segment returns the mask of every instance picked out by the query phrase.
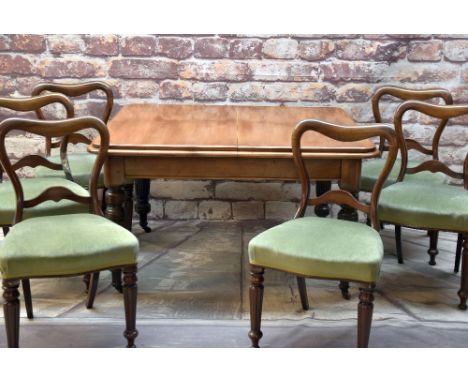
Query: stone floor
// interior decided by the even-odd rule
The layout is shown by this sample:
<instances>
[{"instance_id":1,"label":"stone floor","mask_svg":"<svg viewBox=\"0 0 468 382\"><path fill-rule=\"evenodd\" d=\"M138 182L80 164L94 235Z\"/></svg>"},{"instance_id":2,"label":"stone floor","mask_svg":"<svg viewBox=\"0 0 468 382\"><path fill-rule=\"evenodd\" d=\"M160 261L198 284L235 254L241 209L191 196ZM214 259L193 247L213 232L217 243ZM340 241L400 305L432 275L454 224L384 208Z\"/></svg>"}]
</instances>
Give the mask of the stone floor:
<instances>
[{"instance_id":1,"label":"stone floor","mask_svg":"<svg viewBox=\"0 0 468 382\"><path fill-rule=\"evenodd\" d=\"M140 333L136 344L141 347L249 347L247 333L249 328L248 273L247 243L255 235L278 222L268 221L220 222L198 221L158 221L150 223L154 232L145 235L136 225L134 230L141 242L139 265L138 328ZM376 295L370 347L468 347L468 313L457 309L460 275L453 273L453 266L456 236L448 233L440 235L437 265L432 267L427 264L428 237L421 231L403 230L405 264L399 265L396 260L393 227L389 225L382 233L386 251L381 277ZM20 345L24 347L118 347L124 345L123 330L123 297L110 287L110 272L102 272L94 310L87 310L84 305L85 295L81 278L32 280L32 289L35 319L29 321L22 310ZM307 280L311 310L302 312L294 276L268 270L265 274L265 290L262 327L264 334L261 345L267 347L355 347L357 287L351 284L352 299L348 301L341 298L336 281ZM6 345L4 329L0 328L0 348Z\"/></svg>"}]
</instances>

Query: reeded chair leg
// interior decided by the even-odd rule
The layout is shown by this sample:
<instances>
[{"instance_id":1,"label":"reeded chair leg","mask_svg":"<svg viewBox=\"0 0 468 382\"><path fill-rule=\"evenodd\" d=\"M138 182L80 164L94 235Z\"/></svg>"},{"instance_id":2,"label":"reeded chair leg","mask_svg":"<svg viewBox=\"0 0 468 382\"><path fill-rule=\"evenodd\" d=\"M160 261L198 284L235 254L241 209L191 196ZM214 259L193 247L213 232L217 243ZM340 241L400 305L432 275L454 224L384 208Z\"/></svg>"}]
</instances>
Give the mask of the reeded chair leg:
<instances>
[{"instance_id":1,"label":"reeded chair leg","mask_svg":"<svg viewBox=\"0 0 468 382\"><path fill-rule=\"evenodd\" d=\"M96 295L99 279L100 272L93 272L95 273L91 274L90 281L90 285L88 290L88 294L86 304L86 308L88 309L92 309Z\"/></svg>"},{"instance_id":2,"label":"reeded chair leg","mask_svg":"<svg viewBox=\"0 0 468 382\"><path fill-rule=\"evenodd\" d=\"M455 255L454 273L458 273L459 269L462 251L463 236L462 234L458 234L456 250Z\"/></svg>"},{"instance_id":3,"label":"reeded chair leg","mask_svg":"<svg viewBox=\"0 0 468 382\"><path fill-rule=\"evenodd\" d=\"M19 289L20 280L3 280L2 286L4 302L3 307L6 333L7 337L7 343L8 347L13 348L19 347L19 334L20 314Z\"/></svg>"},{"instance_id":4,"label":"reeded chair leg","mask_svg":"<svg viewBox=\"0 0 468 382\"><path fill-rule=\"evenodd\" d=\"M373 304L374 298L373 294L375 285L371 284L360 288L359 300L358 309L358 322L357 345L360 348L367 348L368 346L371 328L372 319L373 311Z\"/></svg>"},{"instance_id":5,"label":"reeded chair leg","mask_svg":"<svg viewBox=\"0 0 468 382\"><path fill-rule=\"evenodd\" d=\"M127 348L135 348L135 339L138 335L138 331L136 329L136 318L137 296L137 267L135 264L134 266L123 267L123 286L124 304L125 314L126 328L124 332L124 336L127 340Z\"/></svg>"},{"instance_id":6,"label":"reeded chair leg","mask_svg":"<svg viewBox=\"0 0 468 382\"><path fill-rule=\"evenodd\" d=\"M436 263L435 258L438 253L438 251L437 247L438 241L439 231L435 230L431 230L430 232L429 230L430 243L430 247L428 251L426 252L430 255L430 259L429 264L432 265L436 265Z\"/></svg>"},{"instance_id":7,"label":"reeded chair leg","mask_svg":"<svg viewBox=\"0 0 468 382\"><path fill-rule=\"evenodd\" d=\"M400 264L404 263L403 262L402 243L401 238L401 226L399 225L395 225L395 236L396 248L396 252L399 265Z\"/></svg>"},{"instance_id":8,"label":"reeded chair leg","mask_svg":"<svg viewBox=\"0 0 468 382\"><path fill-rule=\"evenodd\" d=\"M309 305L307 293L306 283L305 278L297 276L297 280L298 288L302 306L303 310L309 310Z\"/></svg>"},{"instance_id":9,"label":"reeded chair leg","mask_svg":"<svg viewBox=\"0 0 468 382\"><path fill-rule=\"evenodd\" d=\"M22 279L21 281L23 292L23 296L26 310L28 319L33 319L34 317L33 312L32 297L31 293L30 280L28 279Z\"/></svg>"},{"instance_id":10,"label":"reeded chair leg","mask_svg":"<svg viewBox=\"0 0 468 382\"><path fill-rule=\"evenodd\" d=\"M459 292L458 290L458 295L460 299L460 304L457 306L462 310L467 310L467 304L466 304L468 296L468 235L463 236L463 237L463 245L461 274L461 284Z\"/></svg>"},{"instance_id":11,"label":"reeded chair leg","mask_svg":"<svg viewBox=\"0 0 468 382\"><path fill-rule=\"evenodd\" d=\"M250 274L250 278L251 284L249 289L250 305L250 317L251 329L248 334L252 344L252 347L257 348L259 347L259 342L263 335L260 329L261 327L261 320L263 297L263 292L264 288L263 283L264 279L263 276L264 272L264 268L257 267L255 266L251 266Z\"/></svg>"}]
</instances>

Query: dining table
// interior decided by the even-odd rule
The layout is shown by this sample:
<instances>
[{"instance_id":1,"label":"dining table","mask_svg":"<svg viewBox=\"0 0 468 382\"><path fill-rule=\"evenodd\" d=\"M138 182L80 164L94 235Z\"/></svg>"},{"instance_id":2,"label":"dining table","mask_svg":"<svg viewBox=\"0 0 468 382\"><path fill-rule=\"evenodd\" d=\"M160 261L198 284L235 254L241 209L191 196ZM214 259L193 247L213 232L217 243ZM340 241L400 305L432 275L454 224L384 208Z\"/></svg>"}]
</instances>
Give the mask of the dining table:
<instances>
[{"instance_id":1,"label":"dining table","mask_svg":"<svg viewBox=\"0 0 468 382\"><path fill-rule=\"evenodd\" d=\"M186 104L160 104L145 103L123 105L108 124L110 139L108 154L104 166L104 181L107 189L105 199L105 216L131 230L131 217L126 216L124 205L132 204L133 197L131 183L135 180L136 212L140 214L140 222L147 231L147 215L150 210L149 199L150 179L269 181L298 181L298 175L294 162L291 147L291 134L295 126L304 119L316 119L342 125L356 125L349 114L343 108L328 106L262 106ZM375 143L370 140L351 142L339 142L311 130L303 136L302 153L311 180L317 181L317 193L322 194L328 190L332 181L338 181L339 187L358 195L362 160L377 157L380 153ZM357 220L357 212L352 208L343 205L338 214L340 219ZM101 145L97 137L88 147L89 152L96 153ZM316 207L316 213L320 216L328 215L327 205ZM114 274L113 285L119 289L119 276Z\"/></svg>"}]
</instances>

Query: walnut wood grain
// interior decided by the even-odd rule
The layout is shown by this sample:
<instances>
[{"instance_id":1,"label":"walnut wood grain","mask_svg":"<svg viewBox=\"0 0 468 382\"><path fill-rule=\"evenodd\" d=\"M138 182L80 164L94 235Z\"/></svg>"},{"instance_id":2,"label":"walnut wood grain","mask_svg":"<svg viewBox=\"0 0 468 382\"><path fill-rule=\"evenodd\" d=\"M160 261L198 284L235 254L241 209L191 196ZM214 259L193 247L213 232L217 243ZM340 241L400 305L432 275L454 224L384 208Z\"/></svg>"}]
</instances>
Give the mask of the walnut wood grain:
<instances>
[{"instance_id":1,"label":"walnut wood grain","mask_svg":"<svg viewBox=\"0 0 468 382\"><path fill-rule=\"evenodd\" d=\"M330 107L286 107L256 106L169 105L137 104L124 106L109 124L111 135L109 155L146 156L160 155L189 156L206 156L233 155L258 156L260 151L271 157L285 155L291 157L290 138L294 126L300 121L307 118L320 118L345 125L353 123L351 119L342 109ZM314 153L324 152L332 154L338 150L342 153L375 155L375 146L369 141L346 143L340 142L312 133L305 138L304 151ZM97 138L90 146L90 152L100 146Z\"/></svg>"}]
</instances>

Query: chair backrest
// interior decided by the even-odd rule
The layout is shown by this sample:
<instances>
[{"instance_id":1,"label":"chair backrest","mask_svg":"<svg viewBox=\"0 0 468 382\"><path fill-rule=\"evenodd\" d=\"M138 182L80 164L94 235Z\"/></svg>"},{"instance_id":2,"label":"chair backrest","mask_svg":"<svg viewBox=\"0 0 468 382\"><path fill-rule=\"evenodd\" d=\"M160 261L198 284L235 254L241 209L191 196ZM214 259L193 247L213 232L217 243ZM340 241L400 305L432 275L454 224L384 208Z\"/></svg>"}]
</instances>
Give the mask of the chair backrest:
<instances>
[{"instance_id":1,"label":"chair backrest","mask_svg":"<svg viewBox=\"0 0 468 382\"><path fill-rule=\"evenodd\" d=\"M0 108L5 108L16 111L27 112L36 111L45 106L56 103L63 105L66 111L67 118L74 118L74 109L72 104L68 98L61 94L48 94L27 98L0 98ZM72 176L70 172L66 155L62 159L61 164L53 163L36 154L34 162L35 166L41 165L56 170L63 170L67 179L72 180ZM1 181L3 169L0 165L0 183Z\"/></svg>"},{"instance_id":2,"label":"chair backrest","mask_svg":"<svg viewBox=\"0 0 468 382\"><path fill-rule=\"evenodd\" d=\"M455 179L463 180L465 189L468 189L468 153L465 159L463 172L455 172L439 159L438 155L433 156L432 159L423 162L412 168L408 168L408 152L412 147L407 145L404 137L403 124L403 118L405 113L410 110L413 110L434 118L442 120L434 134L432 151L438 153L438 146L443 132L449 120L464 115L468 115L468 105L435 105L419 101L406 101L397 108L394 118L394 123L397 136L401 151L402 163L399 175L397 181L403 181L405 174L414 174L422 171L441 172Z\"/></svg>"},{"instance_id":3,"label":"chair backrest","mask_svg":"<svg viewBox=\"0 0 468 382\"><path fill-rule=\"evenodd\" d=\"M448 105L454 104L452 96L448 90L440 88L424 89L409 89L396 86L385 86L377 89L371 98L372 107L375 123L382 123L382 118L380 110L380 101L383 96L391 96L402 101L412 100L425 101L433 99L440 98ZM414 139L406 138L406 142L407 146L417 150L427 155L431 155L438 156L438 151L431 150L424 147ZM380 140L379 149L382 152L387 150L382 140Z\"/></svg>"},{"instance_id":4,"label":"chair backrest","mask_svg":"<svg viewBox=\"0 0 468 382\"><path fill-rule=\"evenodd\" d=\"M104 110L101 118L104 123L107 124L111 114L113 106L113 98L114 100L112 89L107 83L100 81L94 81L90 82L84 82L72 84L50 83L39 83L33 88L32 95L35 96L40 94L46 91L63 94L69 97L78 97L94 91L100 91L104 92L106 99ZM80 143L88 144L92 142L88 137L83 134L75 134L70 137L69 142L73 144ZM46 141L46 154L50 156L51 149L59 147L60 143L59 141L53 142L49 137ZM39 108L36 112L38 119L42 120L46 119L42 110Z\"/></svg>"},{"instance_id":5,"label":"chair backrest","mask_svg":"<svg viewBox=\"0 0 468 382\"><path fill-rule=\"evenodd\" d=\"M22 220L24 208L30 208L49 200L57 202L63 199L67 199L80 203L91 205L95 214L102 215L97 195L97 185L99 174L102 168L109 145L109 135L107 127L100 119L93 117L81 117L57 121L45 121L15 118L10 118L5 120L0 123L0 161L11 181L14 187L16 198L16 212L14 225ZM99 151L95 161L91 177L89 190L90 196L86 197L80 196L65 187L52 187L45 190L39 195L32 199L25 200L22 186L16 171L25 166L33 166L46 163L47 159L34 155L28 155L20 159L12 164L6 149L5 139L10 131L16 130L51 138L62 138L60 147L61 155L66 152L70 135L78 131L90 128L96 130L100 138L100 142Z\"/></svg>"},{"instance_id":6,"label":"chair backrest","mask_svg":"<svg viewBox=\"0 0 468 382\"><path fill-rule=\"evenodd\" d=\"M326 203L344 204L357 209L367 214L370 219L373 228L379 231L380 227L377 216L377 205L381 190L392 168L398 153L398 146L395 132L391 125L385 124L373 124L357 126L343 126L318 120L311 119L300 122L295 128L292 135L292 149L295 163L298 168L302 189L300 206L294 218L303 216L307 205L316 205ZM311 130L315 131L337 141L348 142L358 141L371 138L378 137L388 143L388 154L385 165L373 188L369 205L360 201L351 193L345 190L331 190L315 198L309 198L310 194L310 183L308 174L301 151L301 139L304 133ZM346 154L345 150L342 154Z\"/></svg>"}]
</instances>

